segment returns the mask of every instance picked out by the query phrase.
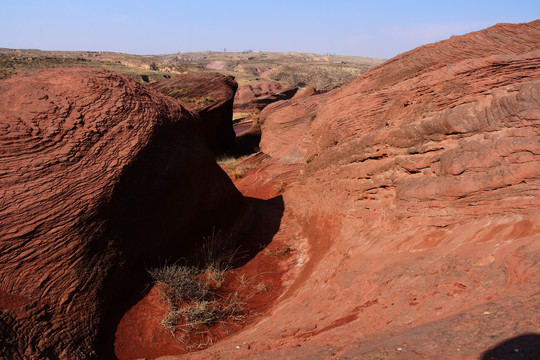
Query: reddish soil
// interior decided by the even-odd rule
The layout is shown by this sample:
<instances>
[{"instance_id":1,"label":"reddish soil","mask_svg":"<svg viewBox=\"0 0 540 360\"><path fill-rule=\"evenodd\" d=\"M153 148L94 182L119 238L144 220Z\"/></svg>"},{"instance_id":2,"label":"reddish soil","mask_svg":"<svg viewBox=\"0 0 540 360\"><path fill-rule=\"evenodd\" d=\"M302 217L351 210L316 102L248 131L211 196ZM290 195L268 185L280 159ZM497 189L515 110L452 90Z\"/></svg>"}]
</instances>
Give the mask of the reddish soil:
<instances>
[{"instance_id":1,"label":"reddish soil","mask_svg":"<svg viewBox=\"0 0 540 360\"><path fill-rule=\"evenodd\" d=\"M223 70L225 67L226 63L223 61L213 61L207 65L206 64L206 68L214 70Z\"/></svg>"},{"instance_id":2,"label":"reddish soil","mask_svg":"<svg viewBox=\"0 0 540 360\"><path fill-rule=\"evenodd\" d=\"M170 332L164 329L160 324L161 320L167 311L167 305L161 298L158 290L154 285L147 294L124 315L120 321L115 336L115 353L119 360L145 358L150 359L165 355L176 354L180 354L185 352L184 347L176 340L171 336Z\"/></svg>"},{"instance_id":3,"label":"reddish soil","mask_svg":"<svg viewBox=\"0 0 540 360\"><path fill-rule=\"evenodd\" d=\"M190 340L182 339L194 346L210 340L216 342L252 322L258 317L262 316L275 300L281 292L282 286L279 276L281 272L279 268L280 264L289 254L276 249L277 243L266 249L264 254L246 264L228 272L223 288L218 292L225 300L240 288L239 299L247 299L243 313L246 318L239 322L226 321L208 329L207 333L202 337L193 336ZM168 306L163 300L157 286L152 286L149 292L138 302L125 313L118 326L115 336L115 353L119 360L137 359L141 358L154 359L161 356L181 354L192 351L159 324L168 310ZM270 216L279 217L279 200L276 208L276 204L270 206L261 204L256 211L266 219ZM252 234L253 238L258 239L268 237L265 231L272 231L260 221L257 232ZM240 250L249 253L253 250L244 248ZM202 350L209 345L201 345ZM261 249L257 245L257 252ZM273 223L265 220L264 223Z\"/></svg>"},{"instance_id":4,"label":"reddish soil","mask_svg":"<svg viewBox=\"0 0 540 360\"><path fill-rule=\"evenodd\" d=\"M234 269L228 273L221 294L224 298L241 288L240 299L246 299L245 313L246 317L244 321L231 324L219 324L209 329L207 335L214 343L264 316L266 312L283 292L283 274L290 270L292 251L276 233L279 229L284 210L281 194L286 188L285 184L276 178L274 182L247 184L246 180L250 181L257 176L267 176L271 173L263 163L269 157L258 154L245 161L258 169L250 170L245 178L237 180L237 186L243 190L254 210L254 223L252 229L239 251L239 259ZM115 352L120 360L142 358L152 359L166 355L176 355L185 353L189 350L179 341L173 338L170 333L162 328L160 324L167 307L163 302L155 286L123 316L116 331ZM276 188L276 184L280 184L281 188ZM292 172L288 178L290 182Z\"/></svg>"}]
</instances>

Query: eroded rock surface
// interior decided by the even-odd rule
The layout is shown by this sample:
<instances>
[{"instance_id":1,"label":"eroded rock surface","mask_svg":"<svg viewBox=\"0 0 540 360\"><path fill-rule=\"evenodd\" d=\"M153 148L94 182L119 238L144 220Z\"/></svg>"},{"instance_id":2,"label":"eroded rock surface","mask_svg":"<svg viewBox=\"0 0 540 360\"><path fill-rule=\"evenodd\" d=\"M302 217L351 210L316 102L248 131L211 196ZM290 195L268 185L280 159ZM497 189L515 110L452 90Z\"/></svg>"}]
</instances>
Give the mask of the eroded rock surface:
<instances>
[{"instance_id":1,"label":"eroded rock surface","mask_svg":"<svg viewBox=\"0 0 540 360\"><path fill-rule=\"evenodd\" d=\"M260 146L262 151L267 154L285 164L294 164L303 163L306 159L306 154L310 144L304 140L304 136L308 131L319 110L324 106L331 93L325 94L295 98L288 101L284 101L271 104L264 109L257 120L253 125L251 131L258 128L261 134Z\"/></svg>"},{"instance_id":2,"label":"eroded rock surface","mask_svg":"<svg viewBox=\"0 0 540 360\"><path fill-rule=\"evenodd\" d=\"M326 96L321 95L274 104L263 112L261 149L273 157L273 172L279 166L302 165L297 183L291 183L283 196L286 210L282 224L297 223L302 229L288 234L296 260L284 281L289 287L262 321L201 353L192 354L189 358L232 358L343 359L442 358L477 359L484 351L525 334L537 333L540 320L540 189L540 20L525 24L504 24L409 51L362 75L351 84ZM261 171L240 181L247 184L261 177Z\"/></svg>"},{"instance_id":3,"label":"eroded rock surface","mask_svg":"<svg viewBox=\"0 0 540 360\"><path fill-rule=\"evenodd\" d=\"M201 237L216 228L231 234L239 233L248 220L249 213L243 198L215 162L203 139L198 118L170 98L145 88L126 78L106 71L74 68L41 70L13 76L0 83L0 357L8 359L101 359L110 357L116 323L134 297L140 296L147 268L161 264L168 259L189 255Z\"/></svg>"},{"instance_id":4,"label":"eroded rock surface","mask_svg":"<svg viewBox=\"0 0 540 360\"><path fill-rule=\"evenodd\" d=\"M280 100L286 100L292 98L297 92L298 88L293 85L289 84L271 81L258 82L260 83L240 85L235 96L235 100L234 107L235 111L257 110L261 110L267 105Z\"/></svg>"},{"instance_id":5,"label":"eroded rock surface","mask_svg":"<svg viewBox=\"0 0 540 360\"><path fill-rule=\"evenodd\" d=\"M308 87L303 90L298 92L297 92L293 98L297 99L298 98L302 98L309 97L320 93L313 87Z\"/></svg>"},{"instance_id":6,"label":"eroded rock surface","mask_svg":"<svg viewBox=\"0 0 540 360\"><path fill-rule=\"evenodd\" d=\"M160 92L176 99L185 107L190 110L198 113L202 128L209 147L217 154L221 153L230 149L234 142L235 134L232 123L233 102L238 85L232 76L226 76L218 73L204 72L197 73L189 73L176 76L170 79L164 80L150 85L151 87Z\"/></svg>"}]
</instances>

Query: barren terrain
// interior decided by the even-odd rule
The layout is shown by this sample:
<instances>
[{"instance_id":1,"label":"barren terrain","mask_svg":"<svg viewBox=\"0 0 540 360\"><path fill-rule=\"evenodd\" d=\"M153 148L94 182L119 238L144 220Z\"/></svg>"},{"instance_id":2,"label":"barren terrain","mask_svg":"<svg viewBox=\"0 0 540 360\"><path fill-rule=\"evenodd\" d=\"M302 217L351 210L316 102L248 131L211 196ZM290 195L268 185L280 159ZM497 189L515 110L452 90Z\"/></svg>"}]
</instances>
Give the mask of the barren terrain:
<instances>
[{"instance_id":1,"label":"barren terrain","mask_svg":"<svg viewBox=\"0 0 540 360\"><path fill-rule=\"evenodd\" d=\"M181 53L168 55L135 55L119 53L88 51L51 51L0 49L0 79L22 70L35 68L56 67L90 67L111 70L128 76L141 83L155 82L174 75L189 72L211 71L234 76L240 85L268 80L287 82L299 87L311 86L321 90L329 90L348 83L368 69L381 63L384 60L362 57L323 55L299 53L252 52L248 53L214 52Z\"/></svg>"},{"instance_id":2,"label":"barren terrain","mask_svg":"<svg viewBox=\"0 0 540 360\"><path fill-rule=\"evenodd\" d=\"M9 359L417 359L540 359L540 56L540 24L539 20L524 24L503 24L413 49L383 63L371 59L289 53L194 53L144 57L107 53L69 53L1 50L5 80L0 80L0 232L0 356ZM242 122L233 127L232 103L238 86L254 83L246 98L262 93L272 101L245 116L254 124ZM285 85L268 84L269 79L309 89L283 101L276 95ZM90 67L113 67L129 77L99 69L40 69L50 62L64 68L85 63Z\"/></svg>"}]
</instances>

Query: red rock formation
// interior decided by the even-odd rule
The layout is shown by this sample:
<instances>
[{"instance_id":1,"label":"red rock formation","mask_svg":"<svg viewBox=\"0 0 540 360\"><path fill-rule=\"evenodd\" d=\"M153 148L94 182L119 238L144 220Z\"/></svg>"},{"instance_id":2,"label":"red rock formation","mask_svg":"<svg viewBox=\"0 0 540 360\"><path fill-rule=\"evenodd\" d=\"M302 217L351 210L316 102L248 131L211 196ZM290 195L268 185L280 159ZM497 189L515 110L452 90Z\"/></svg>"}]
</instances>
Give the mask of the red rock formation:
<instances>
[{"instance_id":1,"label":"red rock formation","mask_svg":"<svg viewBox=\"0 0 540 360\"><path fill-rule=\"evenodd\" d=\"M301 97L275 103L268 106L262 111L257 122L253 125L252 129L258 127L262 135L260 145L262 151L283 163L290 164L304 162L307 150L309 144L302 139L309 129L318 112L328 99L332 93L327 93L319 95L307 97Z\"/></svg>"},{"instance_id":2,"label":"red rock formation","mask_svg":"<svg viewBox=\"0 0 540 360\"><path fill-rule=\"evenodd\" d=\"M236 111L257 110L261 110L269 104L277 101L289 99L295 95L298 89L294 85L271 81L266 81L253 84L240 85L235 96L234 108Z\"/></svg>"},{"instance_id":3,"label":"red rock formation","mask_svg":"<svg viewBox=\"0 0 540 360\"><path fill-rule=\"evenodd\" d=\"M537 214L540 202L540 20L526 24L504 24L409 51L362 75L350 85L325 97L290 100L265 109L262 149L275 157L264 166L275 170L280 162L302 164L298 180L284 193L285 213L279 235L283 240L286 232L295 259L283 281L288 287L271 310L261 321L206 351L190 355L192 359L221 358L325 358L359 359L384 358L476 358L494 345L522 334L537 332L540 319L540 219ZM261 181L261 169L240 181L246 184Z\"/></svg>"},{"instance_id":4,"label":"red rock formation","mask_svg":"<svg viewBox=\"0 0 540 360\"><path fill-rule=\"evenodd\" d=\"M298 98L309 97L315 95L319 93L315 88L311 87L308 87L303 90L304 91L298 92L297 92L293 98L297 99Z\"/></svg>"},{"instance_id":5,"label":"red rock formation","mask_svg":"<svg viewBox=\"0 0 540 360\"><path fill-rule=\"evenodd\" d=\"M189 255L200 237L216 228L229 233L238 233L246 223L248 215L246 203L213 159L201 136L197 117L170 98L149 90L122 76L105 71L88 69L50 69L15 75L0 82L0 355L3 359L77 359L106 358L110 355L116 323L131 301L135 300L145 282L145 269L167 260Z\"/></svg>"},{"instance_id":6,"label":"red rock formation","mask_svg":"<svg viewBox=\"0 0 540 360\"><path fill-rule=\"evenodd\" d=\"M319 97L315 99L287 102L279 101L268 105L259 113L255 110L250 115L252 122L242 124L236 128L243 127L241 132L237 135L236 144L238 149L246 148L249 151L239 151L242 153L252 153L252 149L256 148L260 145L264 147L264 152L277 158L282 158L273 152L280 150L282 154L291 150L289 146L297 147L291 142L289 142L291 136L296 139L301 135L309 128L309 124L314 117L318 108L323 104L327 97ZM297 149L295 155L290 158L283 158L282 161L287 162L294 162L302 158L306 150L301 144L302 150ZM261 143L261 127L266 121L267 116L277 120L268 121L269 125L265 131L265 140ZM306 98L316 94L308 89L305 96L295 96L294 100ZM292 126L283 132L285 128L284 122ZM278 140L284 136L288 137L283 141ZM300 106L291 111L292 107L300 105ZM274 127L278 132L272 131ZM290 135L285 135L286 131Z\"/></svg>"},{"instance_id":7,"label":"red rock formation","mask_svg":"<svg viewBox=\"0 0 540 360\"><path fill-rule=\"evenodd\" d=\"M230 149L234 142L235 134L232 123L232 113L234 97L238 85L232 76L225 76L218 73L213 73L201 72L199 73L191 73L179 75L172 78L152 84L149 86L160 92L170 96L180 101L183 106L190 110L198 113L201 123L208 145L214 153L218 154Z\"/></svg>"}]
</instances>

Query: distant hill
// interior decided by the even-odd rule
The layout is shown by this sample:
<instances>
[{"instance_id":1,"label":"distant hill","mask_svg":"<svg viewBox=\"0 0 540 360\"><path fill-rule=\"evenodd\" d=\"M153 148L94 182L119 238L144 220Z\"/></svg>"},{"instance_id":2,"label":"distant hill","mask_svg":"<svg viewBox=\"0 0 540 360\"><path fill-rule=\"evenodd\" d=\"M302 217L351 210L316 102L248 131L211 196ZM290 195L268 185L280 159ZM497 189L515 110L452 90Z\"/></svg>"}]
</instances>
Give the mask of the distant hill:
<instances>
[{"instance_id":1,"label":"distant hill","mask_svg":"<svg viewBox=\"0 0 540 360\"><path fill-rule=\"evenodd\" d=\"M162 80L177 74L189 72L214 71L229 75L233 75L240 84L271 80L287 82L300 87L310 86L322 90L329 90L349 83L358 76L374 66L381 64L385 60L363 57L312 54L291 52L287 53L261 52L199 52L162 55L136 55L120 53L95 51L46 51L31 49L10 49L0 48L0 78L5 78L18 71L27 69L51 67L88 67L105 69L126 75L141 83L150 83Z\"/></svg>"}]
</instances>

